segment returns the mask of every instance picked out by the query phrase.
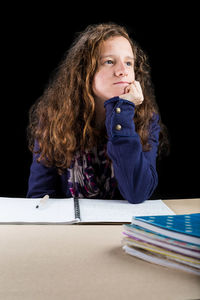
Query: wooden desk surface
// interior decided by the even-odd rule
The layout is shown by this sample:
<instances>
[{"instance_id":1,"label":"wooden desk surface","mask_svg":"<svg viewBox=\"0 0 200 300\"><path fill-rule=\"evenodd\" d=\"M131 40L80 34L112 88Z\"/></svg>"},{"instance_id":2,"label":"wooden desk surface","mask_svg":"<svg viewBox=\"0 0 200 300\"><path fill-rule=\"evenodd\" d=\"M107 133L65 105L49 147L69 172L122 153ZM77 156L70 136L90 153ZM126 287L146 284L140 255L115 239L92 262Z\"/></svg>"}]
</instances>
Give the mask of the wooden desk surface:
<instances>
[{"instance_id":1,"label":"wooden desk surface","mask_svg":"<svg viewBox=\"0 0 200 300\"><path fill-rule=\"evenodd\" d=\"M161 300L196 299L200 298L200 276L192 275L188 273L163 267L140 260L124 253L121 246L122 232L122 225L0 225L0 299L5 300L25 299L44 300L48 299L69 300L102 299L100 300L144 299ZM165 201L172 208L185 213L188 207L195 212L200 212L200 198L190 200L173 200Z\"/></svg>"},{"instance_id":2,"label":"wooden desk surface","mask_svg":"<svg viewBox=\"0 0 200 300\"><path fill-rule=\"evenodd\" d=\"M163 200L163 202L177 214L181 214L194 213L200 212L200 198L196 198L192 199L183 199L167 200Z\"/></svg>"}]
</instances>

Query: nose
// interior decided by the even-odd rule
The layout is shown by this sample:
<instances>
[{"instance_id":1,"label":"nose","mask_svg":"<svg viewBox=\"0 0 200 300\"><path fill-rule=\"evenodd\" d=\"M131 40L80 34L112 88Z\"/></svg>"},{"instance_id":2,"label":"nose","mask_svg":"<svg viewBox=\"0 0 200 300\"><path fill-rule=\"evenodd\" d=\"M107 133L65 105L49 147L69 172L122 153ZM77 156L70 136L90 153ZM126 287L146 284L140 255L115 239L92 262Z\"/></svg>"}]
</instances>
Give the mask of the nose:
<instances>
[{"instance_id":1,"label":"nose","mask_svg":"<svg viewBox=\"0 0 200 300\"><path fill-rule=\"evenodd\" d=\"M120 77L127 76L128 74L127 70L123 63L121 62L117 64L115 70L114 69L115 76Z\"/></svg>"}]
</instances>

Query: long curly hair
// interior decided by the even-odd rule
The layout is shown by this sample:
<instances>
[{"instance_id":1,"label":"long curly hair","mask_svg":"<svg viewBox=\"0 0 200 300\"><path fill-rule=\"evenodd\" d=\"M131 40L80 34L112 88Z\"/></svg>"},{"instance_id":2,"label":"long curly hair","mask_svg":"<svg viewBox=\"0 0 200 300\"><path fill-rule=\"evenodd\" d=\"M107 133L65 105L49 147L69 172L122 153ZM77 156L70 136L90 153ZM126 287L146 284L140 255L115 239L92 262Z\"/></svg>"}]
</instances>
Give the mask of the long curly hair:
<instances>
[{"instance_id":1,"label":"long curly hair","mask_svg":"<svg viewBox=\"0 0 200 300\"><path fill-rule=\"evenodd\" d=\"M88 26L85 30L78 34L73 43L65 55L45 89L43 94L30 109L29 114L29 124L27 129L28 145L31 152L39 153L38 161L42 161L47 166L56 166L60 174L69 167L74 155L77 150L92 149L100 140L100 136L105 138L106 130L101 130L95 126L95 100L92 88L92 84L95 73L98 69L100 48L103 42L112 37L119 36L125 37L131 44L135 60L135 77L140 83L143 91L144 99L143 103L135 108L134 120L137 133L139 134L144 151L150 151L150 146L148 142L149 132L149 126L154 113L160 114L155 99L153 86L150 75L150 68L147 56L137 43L130 38L126 29L122 26L112 23L98 24ZM166 128L159 119L161 128L159 148L161 150L166 143ZM38 149L34 147L37 140Z\"/></svg>"}]
</instances>

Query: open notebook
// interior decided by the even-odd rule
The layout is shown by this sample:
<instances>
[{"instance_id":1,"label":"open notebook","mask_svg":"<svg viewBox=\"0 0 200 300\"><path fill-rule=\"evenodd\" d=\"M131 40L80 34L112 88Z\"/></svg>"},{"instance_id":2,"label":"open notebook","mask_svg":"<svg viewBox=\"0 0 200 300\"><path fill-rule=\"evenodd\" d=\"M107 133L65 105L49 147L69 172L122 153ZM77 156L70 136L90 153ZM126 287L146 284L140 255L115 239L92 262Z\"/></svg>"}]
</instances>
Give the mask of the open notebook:
<instances>
[{"instance_id":1,"label":"open notebook","mask_svg":"<svg viewBox=\"0 0 200 300\"><path fill-rule=\"evenodd\" d=\"M38 208L36 208L41 199L19 198L6 198L0 197L0 223L27 224L63 224L86 223L131 223L132 218L133 216L156 215L164 215L175 214L162 200L148 200L140 204L131 204L124 200L111 200L89 199L75 199L71 198L61 199L57 199L49 198L43 205Z\"/></svg>"}]
</instances>

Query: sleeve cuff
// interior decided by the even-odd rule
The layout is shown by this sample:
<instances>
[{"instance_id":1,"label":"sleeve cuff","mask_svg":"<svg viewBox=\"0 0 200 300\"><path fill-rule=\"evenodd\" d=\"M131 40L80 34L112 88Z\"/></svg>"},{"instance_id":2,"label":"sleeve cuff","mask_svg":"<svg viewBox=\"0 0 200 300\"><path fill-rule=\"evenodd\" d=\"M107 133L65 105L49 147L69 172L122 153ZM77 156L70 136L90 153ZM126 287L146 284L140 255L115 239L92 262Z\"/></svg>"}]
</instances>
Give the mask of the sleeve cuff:
<instances>
[{"instance_id":1,"label":"sleeve cuff","mask_svg":"<svg viewBox=\"0 0 200 300\"><path fill-rule=\"evenodd\" d=\"M113 104L117 102L117 101L121 101L125 103L129 104L134 107L135 107L135 104L132 102L119 97L120 96L116 96L116 97L111 98L105 101L104 103L104 107L106 107L108 104L113 103Z\"/></svg>"},{"instance_id":2,"label":"sleeve cuff","mask_svg":"<svg viewBox=\"0 0 200 300\"><path fill-rule=\"evenodd\" d=\"M106 125L108 137L109 139L113 139L115 137L119 136L123 137L126 136L128 137L135 136L136 132L135 131L135 125L133 120L135 108L135 104L127 100L123 99L119 97L114 97L110 99L106 101L105 100L104 106L106 110Z\"/></svg>"}]
</instances>

